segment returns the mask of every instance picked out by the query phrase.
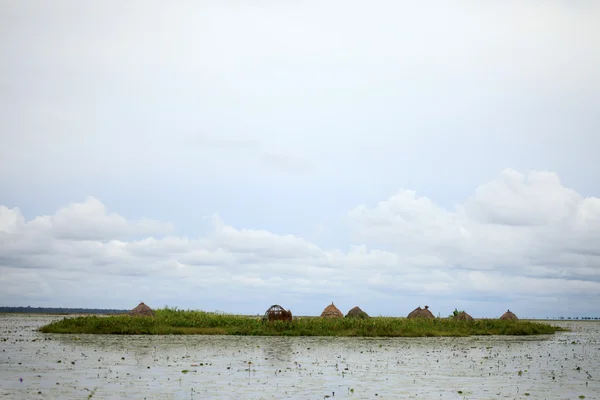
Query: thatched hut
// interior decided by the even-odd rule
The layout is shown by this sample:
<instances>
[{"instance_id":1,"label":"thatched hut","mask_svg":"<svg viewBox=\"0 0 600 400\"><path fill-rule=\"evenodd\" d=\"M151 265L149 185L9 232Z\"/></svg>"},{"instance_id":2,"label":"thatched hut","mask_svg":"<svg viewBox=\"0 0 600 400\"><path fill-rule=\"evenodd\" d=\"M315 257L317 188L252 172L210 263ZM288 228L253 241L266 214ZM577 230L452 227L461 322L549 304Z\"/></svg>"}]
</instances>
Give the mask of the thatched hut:
<instances>
[{"instance_id":1,"label":"thatched hut","mask_svg":"<svg viewBox=\"0 0 600 400\"><path fill-rule=\"evenodd\" d=\"M500 318L502 320L510 320L517 321L518 319L518 317L513 313L509 310L507 310L507 312L503 314Z\"/></svg>"},{"instance_id":2,"label":"thatched hut","mask_svg":"<svg viewBox=\"0 0 600 400\"><path fill-rule=\"evenodd\" d=\"M353 308L346 314L346 318L370 318L369 315L357 306Z\"/></svg>"},{"instance_id":3,"label":"thatched hut","mask_svg":"<svg viewBox=\"0 0 600 400\"><path fill-rule=\"evenodd\" d=\"M335 306L333 302L332 303L332 304L327 306L324 310L321 315L321 317L328 318L340 318L344 317L343 313Z\"/></svg>"},{"instance_id":4,"label":"thatched hut","mask_svg":"<svg viewBox=\"0 0 600 400\"><path fill-rule=\"evenodd\" d=\"M143 302L141 302L141 303L129 312L128 315L132 316L141 317L145 317L149 316L151 317L155 316L155 312L148 306Z\"/></svg>"},{"instance_id":5,"label":"thatched hut","mask_svg":"<svg viewBox=\"0 0 600 400\"><path fill-rule=\"evenodd\" d=\"M454 316L454 319L458 320L473 321L474 319L474 318L464 311L462 311Z\"/></svg>"},{"instance_id":6,"label":"thatched hut","mask_svg":"<svg viewBox=\"0 0 600 400\"><path fill-rule=\"evenodd\" d=\"M433 314L429 310L429 308L426 304L425 308L422 309L420 306L408 314L407 318L435 318Z\"/></svg>"},{"instance_id":7,"label":"thatched hut","mask_svg":"<svg viewBox=\"0 0 600 400\"><path fill-rule=\"evenodd\" d=\"M292 316L291 310L285 310L282 306L278 305L272 305L265 313L263 317L263 322L270 321L268 322L275 321L281 321L292 322L293 317Z\"/></svg>"}]
</instances>

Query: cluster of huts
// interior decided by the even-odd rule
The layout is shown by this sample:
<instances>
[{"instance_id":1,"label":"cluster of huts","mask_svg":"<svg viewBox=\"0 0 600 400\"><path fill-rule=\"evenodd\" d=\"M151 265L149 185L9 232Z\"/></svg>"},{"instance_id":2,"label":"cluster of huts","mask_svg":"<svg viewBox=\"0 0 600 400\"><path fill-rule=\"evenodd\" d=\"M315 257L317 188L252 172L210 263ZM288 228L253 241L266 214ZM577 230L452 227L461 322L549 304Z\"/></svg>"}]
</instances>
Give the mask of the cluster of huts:
<instances>
[{"instance_id":1,"label":"cluster of huts","mask_svg":"<svg viewBox=\"0 0 600 400\"><path fill-rule=\"evenodd\" d=\"M292 321L292 315L291 310L286 310L279 305L272 305L265 313L263 317L263 321ZM407 318L436 318L426 305L424 308L418 307L409 313ZM332 303L324 309L320 316L323 318L343 318L344 314ZM348 311L348 313L344 316L347 318L370 318L369 315L357 306ZM466 312L462 311L453 316L454 319L471 321L475 319ZM518 320L517 316L509 310L499 318L503 320Z\"/></svg>"},{"instance_id":2,"label":"cluster of huts","mask_svg":"<svg viewBox=\"0 0 600 400\"><path fill-rule=\"evenodd\" d=\"M265 313L263 317L263 321L292 321L293 318L291 310L287 310L279 305L272 305ZM138 306L131 310L128 314L132 316L154 316L155 314L153 310L142 301ZM409 313L407 318L436 318L426 305L424 308L418 307ZM343 318L344 314L332 303L323 310L320 316L323 318ZM348 311L345 318L370 318L369 315L357 306ZM452 317L459 320L473 320L473 317L463 311ZM517 316L509 310L499 318L503 320L518 320Z\"/></svg>"},{"instance_id":3,"label":"cluster of huts","mask_svg":"<svg viewBox=\"0 0 600 400\"><path fill-rule=\"evenodd\" d=\"M418 307L410 313L408 314L407 318L435 318L431 312L428 306L423 307L425 308ZM464 311L462 311L451 317L458 320L464 320L471 321L475 319L470 315ZM506 320L518 320L517 316L508 309L499 319Z\"/></svg>"},{"instance_id":4,"label":"cluster of huts","mask_svg":"<svg viewBox=\"0 0 600 400\"><path fill-rule=\"evenodd\" d=\"M272 305L265 313L262 321L292 321L292 315L291 310L286 310L279 305ZM341 318L345 315L333 304L326 306L321 315L322 318ZM357 306L349 310L346 316L348 318L369 318L368 314Z\"/></svg>"},{"instance_id":5,"label":"cluster of huts","mask_svg":"<svg viewBox=\"0 0 600 400\"><path fill-rule=\"evenodd\" d=\"M268 309L263 318L266 321L292 321L292 312L283 308L279 305L275 304ZM436 318L430 310L429 312L429 306L425 306L425 308L418 307L416 308L408 314L407 318ZM321 314L321 318L343 318L344 314L332 303L326 307ZM356 306L346 313L346 318L370 318L368 314ZM473 317L463 311L461 311L452 318L465 321L473 321ZM519 319L514 313L508 310L499 318L501 319L515 321Z\"/></svg>"}]
</instances>

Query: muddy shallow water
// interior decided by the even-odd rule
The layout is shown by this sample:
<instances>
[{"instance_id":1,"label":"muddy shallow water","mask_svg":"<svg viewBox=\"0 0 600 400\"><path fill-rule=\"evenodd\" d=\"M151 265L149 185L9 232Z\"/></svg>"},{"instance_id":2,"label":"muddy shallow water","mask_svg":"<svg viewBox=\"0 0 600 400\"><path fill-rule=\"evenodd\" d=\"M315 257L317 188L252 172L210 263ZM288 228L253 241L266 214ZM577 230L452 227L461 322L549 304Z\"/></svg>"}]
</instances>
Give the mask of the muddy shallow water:
<instances>
[{"instance_id":1,"label":"muddy shallow water","mask_svg":"<svg viewBox=\"0 0 600 400\"><path fill-rule=\"evenodd\" d=\"M211 336L130 336L42 334L35 331L39 326L64 317L17 315L0 315L0 399L122 399L280 399L287 398L310 399L389 399L408 398L441 399L577 399L584 395L586 399L600 399L600 322L586 321L552 322L573 330L548 336L518 337L426 338L302 338Z\"/></svg>"}]
</instances>

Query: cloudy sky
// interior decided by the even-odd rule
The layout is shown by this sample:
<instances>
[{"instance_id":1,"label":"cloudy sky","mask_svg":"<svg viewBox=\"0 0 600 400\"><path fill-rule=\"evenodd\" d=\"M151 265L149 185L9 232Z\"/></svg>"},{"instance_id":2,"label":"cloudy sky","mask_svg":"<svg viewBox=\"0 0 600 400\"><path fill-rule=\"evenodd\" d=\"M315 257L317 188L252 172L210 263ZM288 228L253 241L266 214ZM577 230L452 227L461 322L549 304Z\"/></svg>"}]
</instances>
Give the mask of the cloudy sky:
<instances>
[{"instance_id":1,"label":"cloudy sky","mask_svg":"<svg viewBox=\"0 0 600 400\"><path fill-rule=\"evenodd\" d=\"M301 315L316 315L332 300L344 312L357 304L372 315L404 315L421 304L444 316L457 307L477 316L497 317L508 308L525 317L598 316L600 277L600 2L592 1L318 1L215 1L166 3L162 1L37 1L3 0L0 9L0 305L131 308L141 300L154 307L171 306L256 314L277 303Z\"/></svg>"}]
</instances>

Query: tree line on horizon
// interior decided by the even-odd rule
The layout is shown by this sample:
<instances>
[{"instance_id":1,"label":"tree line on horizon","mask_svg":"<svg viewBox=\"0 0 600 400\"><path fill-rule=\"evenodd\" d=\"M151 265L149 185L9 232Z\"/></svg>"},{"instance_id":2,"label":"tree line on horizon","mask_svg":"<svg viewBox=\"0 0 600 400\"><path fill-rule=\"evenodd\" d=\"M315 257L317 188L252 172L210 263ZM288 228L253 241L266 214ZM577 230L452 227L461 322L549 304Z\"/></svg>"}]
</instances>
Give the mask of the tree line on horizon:
<instances>
[{"instance_id":1,"label":"tree line on horizon","mask_svg":"<svg viewBox=\"0 0 600 400\"><path fill-rule=\"evenodd\" d=\"M51 307L33 307L29 306L25 307L22 306L18 307L0 307L0 313L24 313L47 314L105 314L109 315L116 314L120 314L128 312L130 310L105 309L83 308L73 308Z\"/></svg>"}]
</instances>

